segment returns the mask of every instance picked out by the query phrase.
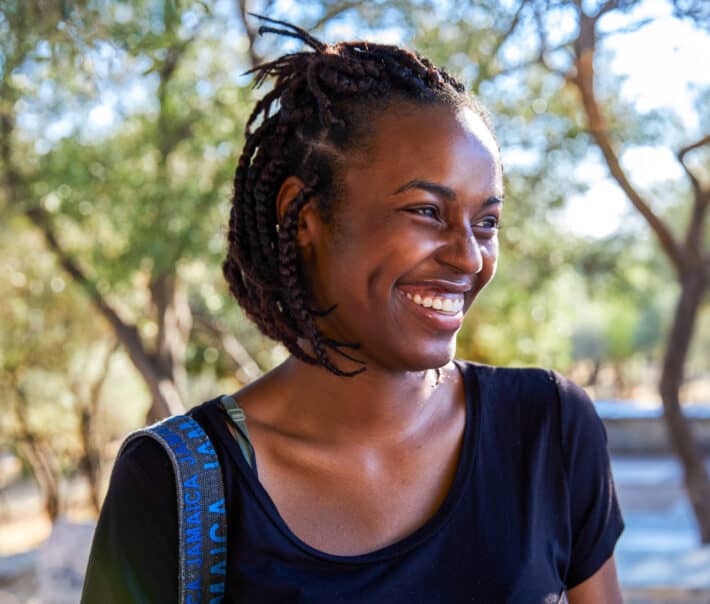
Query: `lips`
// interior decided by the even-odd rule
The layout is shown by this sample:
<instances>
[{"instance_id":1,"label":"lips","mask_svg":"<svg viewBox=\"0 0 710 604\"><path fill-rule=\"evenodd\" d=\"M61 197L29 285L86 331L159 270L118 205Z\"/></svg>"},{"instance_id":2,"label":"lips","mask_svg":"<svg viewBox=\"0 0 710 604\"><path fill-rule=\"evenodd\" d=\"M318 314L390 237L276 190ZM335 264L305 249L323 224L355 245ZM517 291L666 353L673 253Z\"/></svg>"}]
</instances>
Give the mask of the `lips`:
<instances>
[{"instance_id":1,"label":"lips","mask_svg":"<svg viewBox=\"0 0 710 604\"><path fill-rule=\"evenodd\" d=\"M406 307L410 312L431 329L450 333L459 330L463 321L464 293L465 289L459 287L460 291L453 291L429 284L419 284L415 285L402 285L397 288Z\"/></svg>"},{"instance_id":2,"label":"lips","mask_svg":"<svg viewBox=\"0 0 710 604\"><path fill-rule=\"evenodd\" d=\"M464 294L473 288L473 282L468 280L462 281L456 281L440 279L433 279L420 281L403 283L401 282L397 283L398 288L406 292L411 292L411 293L424 291L455 294Z\"/></svg>"}]
</instances>

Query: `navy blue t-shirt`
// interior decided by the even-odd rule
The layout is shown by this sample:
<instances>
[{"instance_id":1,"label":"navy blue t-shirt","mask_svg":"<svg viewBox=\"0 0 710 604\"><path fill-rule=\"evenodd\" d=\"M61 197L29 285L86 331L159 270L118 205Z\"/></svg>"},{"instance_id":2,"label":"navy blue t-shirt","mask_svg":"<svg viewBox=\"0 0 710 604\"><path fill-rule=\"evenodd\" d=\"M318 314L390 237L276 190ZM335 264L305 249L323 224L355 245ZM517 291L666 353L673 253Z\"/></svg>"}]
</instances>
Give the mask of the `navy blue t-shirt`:
<instances>
[{"instance_id":1,"label":"navy blue t-shirt","mask_svg":"<svg viewBox=\"0 0 710 604\"><path fill-rule=\"evenodd\" d=\"M335 604L392 603L481 603L550 604L562 601L564 592L592 576L611 555L624 526L611 478L604 427L584 391L558 374L538 369L506 369L461 362L465 382L467 410L464 440L454 480L442 505L424 525L400 541L373 552L355 556L330 555L309 546L290 531L225 425L225 417L216 398L190 411L214 442L222 465L228 509L228 553L227 602ZM82 600L86 604L177 602L177 507L172 466L158 444L148 438L133 442L116 464L95 535Z\"/></svg>"}]
</instances>

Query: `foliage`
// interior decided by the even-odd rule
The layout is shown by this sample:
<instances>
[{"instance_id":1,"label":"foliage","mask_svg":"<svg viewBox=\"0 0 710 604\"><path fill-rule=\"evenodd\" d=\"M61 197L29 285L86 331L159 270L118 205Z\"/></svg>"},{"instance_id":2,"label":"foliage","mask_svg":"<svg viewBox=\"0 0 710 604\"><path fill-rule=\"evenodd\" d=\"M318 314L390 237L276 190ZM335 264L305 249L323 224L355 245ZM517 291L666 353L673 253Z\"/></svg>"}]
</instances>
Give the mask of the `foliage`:
<instances>
[{"instance_id":1,"label":"foliage","mask_svg":"<svg viewBox=\"0 0 710 604\"><path fill-rule=\"evenodd\" d=\"M225 352L224 337L232 336L258 369L267 369L283 358L283 351L259 335L228 296L219 271L232 175L241 144L244 123L256 96L243 72L257 59L295 48L291 43L257 38L253 21L242 22L243 9L278 13L278 3L197 1L78 2L8 1L0 2L0 122L3 126L0 162L0 250L6 282L0 282L1 374L7 409L27 404L31 424L70 465L79 457L75 383L85 373L95 379L102 355L118 340L123 346L115 362L126 382L107 381L101 399L104 419L119 426L105 438L121 436L155 400L150 371L172 382L186 405L249 380L242 363ZM314 22L327 40L349 30L366 37L398 38L459 74L492 110L507 172L499 273L472 310L459 339L459 356L503 364L537 364L564 369L588 359L623 364L649 358L658 362L675 290L672 271L639 221L629 220L609 238L596 240L574 235L561 217L571 196L586 189L575 170L580 163L601 161L590 142L576 92L559 74L542 66L535 54L540 3L503 2L445 3L384 1L364 3L331 0L303 2L286 17L306 25ZM679 146L686 138L674 116L657 112L642 114L619 94L621 81L603 77L598 92L615 135L631 149L670 140ZM688 187L674 183L658 186L664 217L680 216ZM547 57L558 72L569 68L564 27ZM7 444L17 437L19 427L11 414L2 414L0 430ZM708 342L706 328L691 354L690 366L702 367ZM708 126L708 89L697 92L699 123ZM703 16L701 4L676 2L683 17ZM111 401L130 391L129 412ZM542 17L554 23L565 7L548 9ZM180 308L187 311L179 329L169 321ZM609 71L612 55L601 53L600 72ZM67 266L79 267L81 279L67 272Z\"/></svg>"}]
</instances>

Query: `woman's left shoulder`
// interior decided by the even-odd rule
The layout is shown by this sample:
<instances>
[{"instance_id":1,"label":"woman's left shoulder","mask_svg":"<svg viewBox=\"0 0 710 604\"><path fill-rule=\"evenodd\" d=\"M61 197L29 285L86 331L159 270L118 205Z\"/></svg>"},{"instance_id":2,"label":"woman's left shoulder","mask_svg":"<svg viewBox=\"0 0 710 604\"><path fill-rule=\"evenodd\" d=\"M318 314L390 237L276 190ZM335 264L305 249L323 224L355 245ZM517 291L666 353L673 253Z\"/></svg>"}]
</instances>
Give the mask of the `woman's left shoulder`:
<instances>
[{"instance_id":1,"label":"woman's left shoulder","mask_svg":"<svg viewBox=\"0 0 710 604\"><path fill-rule=\"evenodd\" d=\"M468 383L474 385L478 392L479 399L483 407L495 410L496 415L524 417L530 420L534 417L558 420L564 432L575 431L589 425L603 428L593 402L585 390L573 381L554 370L537 367L504 367L465 361L456 361Z\"/></svg>"},{"instance_id":2,"label":"woman's left shoulder","mask_svg":"<svg viewBox=\"0 0 710 604\"><path fill-rule=\"evenodd\" d=\"M497 405L523 405L527 407L547 407L559 396L560 386L566 379L554 371L538 367L507 367L491 365L468 361L456 361L467 381L478 389L482 403L493 401Z\"/></svg>"},{"instance_id":3,"label":"woman's left shoulder","mask_svg":"<svg viewBox=\"0 0 710 604\"><path fill-rule=\"evenodd\" d=\"M564 441L581 438L589 443L593 442L605 449L607 437L604 425L589 394L580 386L570 379L558 373L553 371L553 375L557 392L558 406Z\"/></svg>"}]
</instances>

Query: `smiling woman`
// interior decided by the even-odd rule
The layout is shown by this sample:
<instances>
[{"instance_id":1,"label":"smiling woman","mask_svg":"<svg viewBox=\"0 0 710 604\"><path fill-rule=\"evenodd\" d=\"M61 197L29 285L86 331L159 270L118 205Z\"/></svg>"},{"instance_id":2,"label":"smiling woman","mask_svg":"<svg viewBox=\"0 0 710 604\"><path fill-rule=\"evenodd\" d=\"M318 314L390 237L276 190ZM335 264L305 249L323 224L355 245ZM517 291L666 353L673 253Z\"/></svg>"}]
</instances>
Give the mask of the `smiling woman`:
<instances>
[{"instance_id":1,"label":"smiling woman","mask_svg":"<svg viewBox=\"0 0 710 604\"><path fill-rule=\"evenodd\" d=\"M359 156L354 154L342 169L338 206L330 222L324 222L316 204L305 205L300 214L301 226L296 236L302 253L301 269L315 308L333 309L315 321L318 331L331 341L356 343L358 351L341 360L337 344L323 350L331 364L347 368L346 372L385 369L393 371L423 370L446 365L453 357L456 333L471 302L494 274L497 255L497 231L501 208L502 180L495 142L487 127L478 128L485 136L474 134L481 120L468 106L422 105L400 99L373 118L368 150ZM285 212L300 186L297 180L290 178L277 197L277 211Z\"/></svg>"},{"instance_id":2,"label":"smiling woman","mask_svg":"<svg viewBox=\"0 0 710 604\"><path fill-rule=\"evenodd\" d=\"M279 22L261 29L299 38L312 50L287 55L256 69L258 83L275 76L275 87L254 107L236 174L224 274L235 297L264 333L284 343L292 354L287 361L238 393L209 401L189 412L211 440L221 465L228 522L225 594L208 601L342 603L384 602L581 603L621 602L612 553L623 527L610 474L604 429L584 391L552 372L534 369L505 369L455 361L456 335L475 298L495 275L504 187L498 148L486 113L453 77L421 56L399 48L362 42L325 45L297 27ZM134 439L126 446L116 466L96 534L83 597L84 602L178 602L178 514L171 465L160 446L149 439Z\"/></svg>"}]
</instances>

